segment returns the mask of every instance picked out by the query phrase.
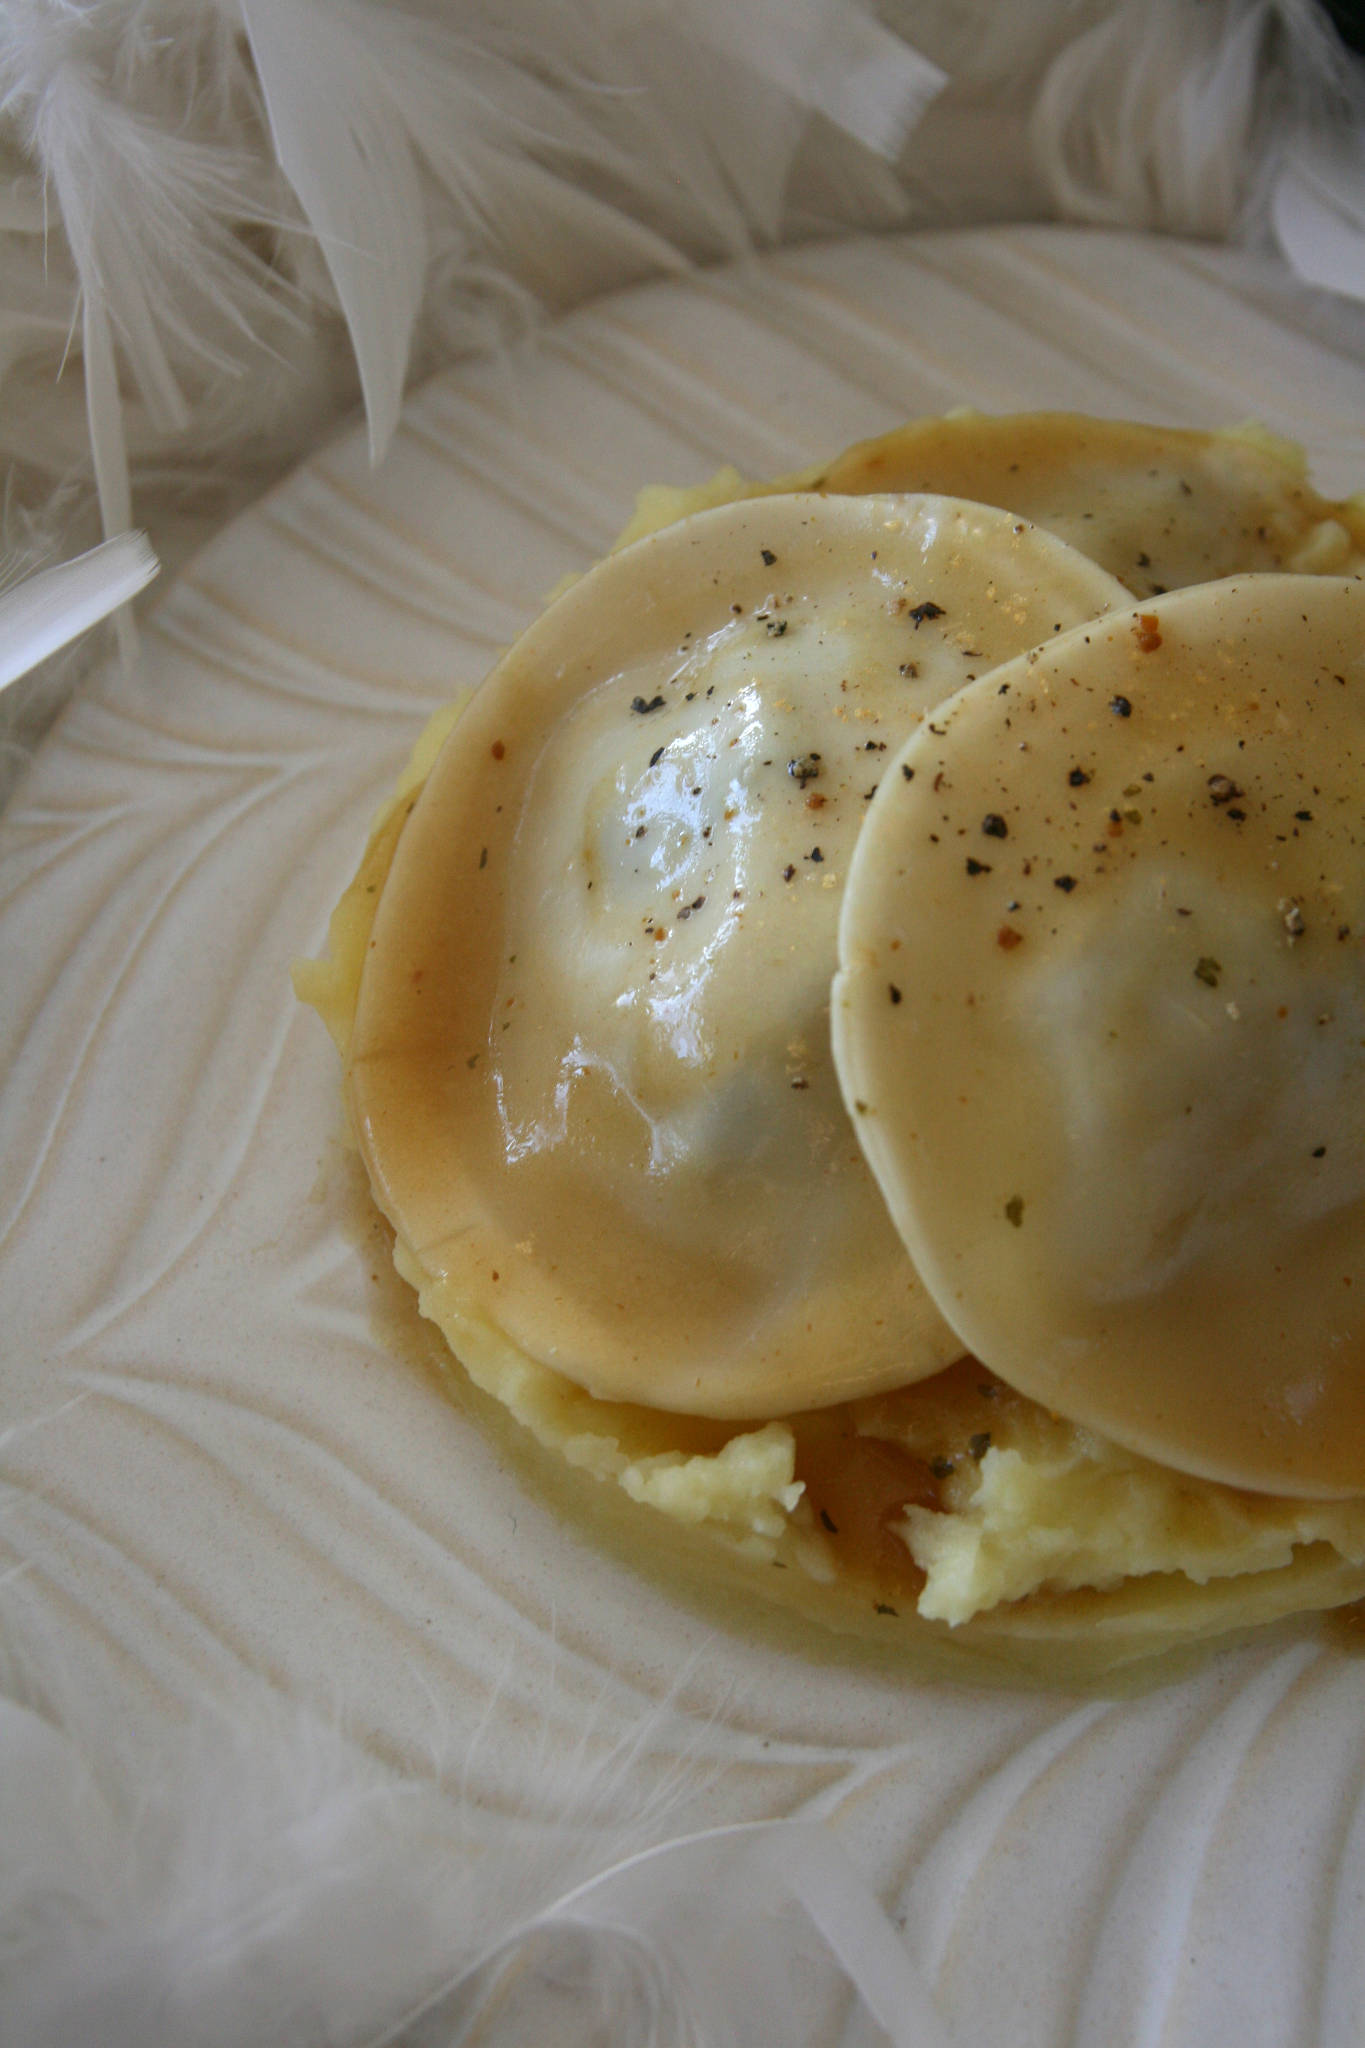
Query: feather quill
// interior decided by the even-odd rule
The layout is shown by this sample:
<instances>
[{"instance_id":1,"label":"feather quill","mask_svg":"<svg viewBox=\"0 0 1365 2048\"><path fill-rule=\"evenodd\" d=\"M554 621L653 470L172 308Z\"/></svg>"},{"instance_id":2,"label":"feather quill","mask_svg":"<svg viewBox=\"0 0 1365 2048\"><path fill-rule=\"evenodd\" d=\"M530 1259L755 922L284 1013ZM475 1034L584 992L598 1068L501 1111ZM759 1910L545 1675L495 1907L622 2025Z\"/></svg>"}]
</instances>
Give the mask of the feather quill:
<instances>
[{"instance_id":1,"label":"feather quill","mask_svg":"<svg viewBox=\"0 0 1365 2048\"><path fill-rule=\"evenodd\" d=\"M82 304L86 403L94 474L102 521L106 534L115 534L131 524L131 489L125 437L121 417L117 375L107 309L102 290L96 282L83 293Z\"/></svg>"},{"instance_id":2,"label":"feather quill","mask_svg":"<svg viewBox=\"0 0 1365 2048\"><path fill-rule=\"evenodd\" d=\"M136 596L158 572L159 565L144 533L129 532L104 543L68 563L36 574L0 595L0 690Z\"/></svg>"}]
</instances>

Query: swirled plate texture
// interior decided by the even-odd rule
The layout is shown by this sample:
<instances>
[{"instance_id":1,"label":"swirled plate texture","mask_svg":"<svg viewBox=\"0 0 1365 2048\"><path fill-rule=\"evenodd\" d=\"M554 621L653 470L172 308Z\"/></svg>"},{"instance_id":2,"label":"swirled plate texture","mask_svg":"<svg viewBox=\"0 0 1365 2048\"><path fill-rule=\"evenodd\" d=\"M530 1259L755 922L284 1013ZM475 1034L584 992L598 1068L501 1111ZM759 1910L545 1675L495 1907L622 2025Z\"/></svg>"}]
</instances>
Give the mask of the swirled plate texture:
<instances>
[{"instance_id":1,"label":"swirled plate texture","mask_svg":"<svg viewBox=\"0 0 1365 2048\"><path fill-rule=\"evenodd\" d=\"M1365 2038L1365 1665L1330 1631L1269 1636L1136 1697L1089 1699L948 1685L718 1610L632 1565L610 1531L562 1514L553 1486L444 1377L396 1283L343 1144L334 1057L289 990L290 958L316 949L375 809L431 709L481 675L554 584L608 547L644 481L695 482L725 461L757 476L793 469L922 410L1062 408L1203 426L1257 417L1304 442L1326 494L1365 483L1365 320L1290 287L1249 258L1135 236L1025 228L840 242L618 295L565 318L518 355L446 373L409 402L389 458L372 472L359 431L343 436L217 539L159 603L137 669L98 680L53 733L0 827L0 1352L0 1562L11 1614L56 1647L64 1681L135 1761L206 1695L227 1706L261 1684L330 1716L397 1769L456 1769L489 1828L526 1829L585 1750L613 1759L619 1798L638 1810L686 1764L700 1786L692 1821L824 1817L903 1926L956 2040L1022 2048L1354 2044Z\"/></svg>"}]
</instances>

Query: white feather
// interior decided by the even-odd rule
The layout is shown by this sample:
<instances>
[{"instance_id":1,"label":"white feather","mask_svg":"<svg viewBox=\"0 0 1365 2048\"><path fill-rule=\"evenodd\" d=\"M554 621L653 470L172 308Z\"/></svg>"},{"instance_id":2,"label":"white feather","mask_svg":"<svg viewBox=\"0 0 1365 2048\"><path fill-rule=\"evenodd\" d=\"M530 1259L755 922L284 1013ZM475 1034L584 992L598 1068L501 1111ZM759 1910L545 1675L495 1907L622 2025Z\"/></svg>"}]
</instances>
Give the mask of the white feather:
<instances>
[{"instance_id":1,"label":"white feather","mask_svg":"<svg viewBox=\"0 0 1365 2048\"><path fill-rule=\"evenodd\" d=\"M1063 218L1201 236L1264 236L1271 188L1293 134L1293 116L1315 128L1342 116L1357 134L1365 101L1365 67L1349 56L1312 0L1121 0L1055 53L1040 84L1029 123L1030 144L1052 208Z\"/></svg>"},{"instance_id":2,"label":"white feather","mask_svg":"<svg viewBox=\"0 0 1365 2048\"><path fill-rule=\"evenodd\" d=\"M763 2040L789 2048L834 2037L833 2019L852 1991L864 2041L869 2027L891 2048L949 2048L949 2035L922 1976L870 1890L826 1829L813 1823L776 1822L716 1827L626 1857L560 1897L440 1991L421 2014L423 2037L463 2043L490 2017L499 2048L551 2041L564 2048L573 2043L720 2044L750 2040L759 2014ZM566 1979L578 2025L566 2032ZM845 2011L840 2039L856 2035Z\"/></svg>"},{"instance_id":3,"label":"white feather","mask_svg":"<svg viewBox=\"0 0 1365 2048\"><path fill-rule=\"evenodd\" d=\"M1091 222L1169 228L1196 235L1225 233L1234 218L1255 102L1259 49L1271 16L1270 0L1213 0L1195 9L1185 0L1127 0L1055 58L1043 82L1031 120L1031 143L1062 216Z\"/></svg>"},{"instance_id":4,"label":"white feather","mask_svg":"<svg viewBox=\"0 0 1365 2048\"><path fill-rule=\"evenodd\" d=\"M91 453L101 518L106 535L118 534L131 524L131 487L108 312L102 288L96 283L82 294L86 405L90 431ZM128 662L134 653L134 639L127 613L115 619L122 658Z\"/></svg>"},{"instance_id":5,"label":"white feather","mask_svg":"<svg viewBox=\"0 0 1365 2048\"><path fill-rule=\"evenodd\" d=\"M421 195L401 104L393 97L388 66L373 42L392 25L366 20L364 10L341 0L240 0L278 160L316 237L346 319L366 406L372 454L377 458L391 438L399 410L413 331L425 278L426 240Z\"/></svg>"},{"instance_id":6,"label":"white feather","mask_svg":"<svg viewBox=\"0 0 1365 2048\"><path fill-rule=\"evenodd\" d=\"M1344 130L1324 132L1306 125L1294 138L1272 196L1272 220L1279 244L1298 274L1311 284L1365 300L1365 135Z\"/></svg>"},{"instance_id":7,"label":"white feather","mask_svg":"<svg viewBox=\"0 0 1365 2048\"><path fill-rule=\"evenodd\" d=\"M149 476L204 475L211 456L228 504L245 476L285 467L318 421L337 417L360 382L381 447L409 364L488 339L535 300L555 306L670 264L837 225L1013 216L1037 207L1132 225L1219 227L1269 154L1276 109L1310 72L1342 74L1350 63L1308 0L1025 0L883 0L877 16L857 0L678 0L133 0L7 0L0 52L0 130L14 170L0 181L0 449L56 482L83 447L114 530ZM83 365L91 419L78 429L79 388L50 383L73 336ZM1023 152L1023 124L1035 99L1033 166ZM878 153L903 143L899 180Z\"/></svg>"},{"instance_id":8,"label":"white feather","mask_svg":"<svg viewBox=\"0 0 1365 2048\"><path fill-rule=\"evenodd\" d=\"M338 1730L258 1689L201 1708L155 1757L125 1761L14 1597L3 1601L14 1698L0 1701L0 2038L8 2048L348 2048L449 2048L456 2042L581 2044L632 2041L715 2047L752 2037L752 2013L764 2011L764 2037L794 2048L825 2039L828 2016L857 2007L866 2027L848 2037L909 2048L946 2048L934 2001L877 1899L824 1827L810 1822L695 1829L711 1790L703 1728L692 1728L679 1700L664 1702L613 1746L588 1725L577 1753L532 1743L499 1763L521 1773L520 1806L487 1811L462 1786L480 1782L479 1731L446 1775L399 1777ZM671 1777L635 1768L658 1744L679 1759ZM603 1700L611 1718L628 1723L629 1702Z\"/></svg>"},{"instance_id":9,"label":"white feather","mask_svg":"<svg viewBox=\"0 0 1365 2048\"><path fill-rule=\"evenodd\" d=\"M151 110L119 98L107 73L114 56L105 50L103 68L92 62L91 35L62 37L51 26L46 37L9 33L0 51L0 99L40 167L83 297L103 303L132 377L158 429L183 431L190 420L181 364L212 372L235 368L238 346L253 339L253 319L266 317L277 306L273 280L241 231L268 217L231 145L186 136L177 125L189 111L180 101L179 81L152 71L153 96L143 81L144 66L124 52L121 68L155 100ZM22 30L25 14L42 13L33 0L16 0L6 27ZM96 6L79 17L88 31L108 15Z\"/></svg>"},{"instance_id":10,"label":"white feather","mask_svg":"<svg viewBox=\"0 0 1365 2048\"><path fill-rule=\"evenodd\" d=\"M763 0L691 0L685 15L642 0L468 0L459 9L430 0L133 0L8 0L0 63L0 117L21 162L0 203L0 219L22 231L0 271L0 375L5 371L5 320L25 301L29 325L7 337L18 359L42 346L53 369L73 331L96 360L85 364L90 446L108 526L126 523L123 439L136 459L219 446L231 420L239 445L298 408L280 402L289 371L334 408L350 396L333 353L316 338L343 317L378 451L392 428L433 259L447 296L428 306L424 328L449 340L463 325L448 296L451 283L486 306L489 279L506 308L545 281L556 304L597 286L781 233L782 197L813 104L846 123L838 206L850 220L884 214L886 183L866 140L886 149L914 119L939 77L849 0L803 0L800 37L764 28ZM718 45L740 59L743 95L710 92ZM0 418L0 445L35 458L18 403ZM793 61L809 45L821 62Z\"/></svg>"},{"instance_id":11,"label":"white feather","mask_svg":"<svg viewBox=\"0 0 1365 2048\"><path fill-rule=\"evenodd\" d=\"M876 153L893 158L920 115L947 83L947 73L885 27L860 6L831 4L831 0L751 0L749 5L721 12L697 0L684 0L677 12L700 40L741 61L750 72L777 85L796 107L814 108Z\"/></svg>"},{"instance_id":12,"label":"white feather","mask_svg":"<svg viewBox=\"0 0 1365 2048\"><path fill-rule=\"evenodd\" d=\"M0 594L0 689L4 688L104 618L132 600L156 575L159 565L144 534L131 531L106 542L71 561L28 578Z\"/></svg>"}]
</instances>

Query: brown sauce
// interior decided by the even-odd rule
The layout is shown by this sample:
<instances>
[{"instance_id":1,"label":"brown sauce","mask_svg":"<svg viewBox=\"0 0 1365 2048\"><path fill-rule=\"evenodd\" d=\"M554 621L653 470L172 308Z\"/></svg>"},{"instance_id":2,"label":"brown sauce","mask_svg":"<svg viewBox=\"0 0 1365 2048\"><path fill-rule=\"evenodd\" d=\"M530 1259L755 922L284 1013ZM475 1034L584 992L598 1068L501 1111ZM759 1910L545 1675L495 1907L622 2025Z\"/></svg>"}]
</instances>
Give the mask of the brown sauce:
<instances>
[{"instance_id":1,"label":"brown sauce","mask_svg":"<svg viewBox=\"0 0 1365 2048\"><path fill-rule=\"evenodd\" d=\"M925 1459L899 1445L857 1433L851 1409L843 1408L826 1417L802 1417L797 1426L796 1477L805 1483L807 1500L816 1526L826 1535L842 1570L903 1594L917 1594L924 1580L894 1528L909 1504L937 1508L940 1504L939 1488Z\"/></svg>"},{"instance_id":2,"label":"brown sauce","mask_svg":"<svg viewBox=\"0 0 1365 2048\"><path fill-rule=\"evenodd\" d=\"M932 1378L885 1395L793 1418L797 1478L803 1482L814 1527L823 1534L841 1570L901 1595L918 1592L924 1581L897 1529L908 1506L937 1511L944 1509L943 1486L965 1460L978 1460L989 1445L992 1426L1017 1399L972 1358L965 1357Z\"/></svg>"},{"instance_id":3,"label":"brown sauce","mask_svg":"<svg viewBox=\"0 0 1365 2048\"><path fill-rule=\"evenodd\" d=\"M1329 1641L1339 1650L1350 1656L1365 1657L1365 1599L1333 1610L1323 1617L1324 1631Z\"/></svg>"}]
</instances>

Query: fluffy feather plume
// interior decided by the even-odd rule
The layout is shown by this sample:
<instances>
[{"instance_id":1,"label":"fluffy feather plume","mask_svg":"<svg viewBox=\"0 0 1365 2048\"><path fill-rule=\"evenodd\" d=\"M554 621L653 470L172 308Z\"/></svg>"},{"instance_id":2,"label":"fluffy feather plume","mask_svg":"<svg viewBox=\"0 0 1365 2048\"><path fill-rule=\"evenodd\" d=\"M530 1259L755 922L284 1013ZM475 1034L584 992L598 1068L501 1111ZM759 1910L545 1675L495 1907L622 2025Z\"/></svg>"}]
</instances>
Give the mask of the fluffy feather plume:
<instances>
[{"instance_id":1,"label":"fluffy feather plume","mask_svg":"<svg viewBox=\"0 0 1365 2048\"><path fill-rule=\"evenodd\" d=\"M1218 239L1263 224L1268 184L1280 175L1290 138L1289 108L1302 107L1316 125L1335 116L1347 127L1363 111L1360 71L1313 0L1209 0L1197 7L1184 0L1122 0L1057 54L1045 73L1029 125L1033 155L1061 217L1104 225L1144 227Z\"/></svg>"},{"instance_id":2,"label":"fluffy feather plume","mask_svg":"<svg viewBox=\"0 0 1365 2048\"><path fill-rule=\"evenodd\" d=\"M93 540L91 492L106 534L143 523L168 566L287 466L361 394L377 454L393 427L406 378L507 334L512 323L661 269L841 226L934 225L1046 215L1204 233L1261 232L1270 215L1272 175L1298 122L1358 134L1362 74L1314 0L885 0L579 0L8 0L0 49L0 454L10 464L1 541L38 565ZM1299 149L1297 202L1276 215L1290 244L1315 205L1322 244L1324 171ZM7 719L61 694L49 673L6 698Z\"/></svg>"},{"instance_id":3,"label":"fluffy feather plume","mask_svg":"<svg viewBox=\"0 0 1365 2048\"><path fill-rule=\"evenodd\" d=\"M1261 48L1271 12L1270 0L1218 0L1198 9L1167 0L1123 0L1123 4L1070 45L1048 69L1030 126L1036 157L1064 216L1104 225L1171 226L1188 233L1213 237L1228 233L1239 205L1248 140L1255 113ZM1152 33L1154 15L1161 15L1161 34Z\"/></svg>"},{"instance_id":4,"label":"fluffy feather plume","mask_svg":"<svg viewBox=\"0 0 1365 2048\"><path fill-rule=\"evenodd\" d=\"M708 2048L744 2038L751 2014L763 2010L766 2037L796 2048L829 2038L834 2015L861 2017L850 2037L900 2048L948 2048L947 2034L919 1972L872 1892L826 1830L811 1822L686 1830L709 1785L698 1742L660 1795L631 1807L632 1759L658 1732L647 1719L624 1744L557 1757L553 1785L537 1784L534 1752L526 1758L526 1818L483 1814L461 1785L478 1779L478 1757L466 1756L457 1778L394 1775L332 1726L260 1692L211 1709L139 1771L117 1766L91 1712L49 1683L46 1708L0 1697L0 2040L12 2048L294 2048L450 2048L456 2041L586 2048L609 2041L652 2041L659 2048ZM36 1702L42 1665L29 1638L26 1696Z\"/></svg>"},{"instance_id":5,"label":"fluffy feather plume","mask_svg":"<svg viewBox=\"0 0 1365 2048\"><path fill-rule=\"evenodd\" d=\"M703 2L669 12L644 0L446 7L358 0L12 0L0 59L0 115L24 166L11 188L9 219L33 245L16 259L5 311L24 312L4 353L16 359L81 327L90 419L107 519L123 511L111 420L115 362L140 410L126 421L134 451L156 453L211 425L231 382L237 430L271 426L280 404L273 379L256 388L264 355L307 369L307 331L342 316L379 449L395 417L430 264L433 218L476 282L490 265L535 292L523 249L539 235L533 209L555 182L592 280L638 274L670 260L732 252L780 221L747 204L726 123L707 123L705 101L682 96L668 65L674 44L696 65L718 43L746 68L755 118L745 146L760 194L780 185L799 142L801 123L771 117L842 93L848 153L880 174L857 130L886 146L941 80L847 0L803 0L800 38L747 32L748 13ZM872 52L883 58L880 75L858 82Z\"/></svg>"},{"instance_id":6,"label":"fluffy feather plume","mask_svg":"<svg viewBox=\"0 0 1365 2048\"><path fill-rule=\"evenodd\" d=\"M0 184L0 376L3 452L55 479L93 451L107 528L127 524L126 447L136 475L230 451L234 465L283 464L360 384L380 449L410 368L488 336L488 306L555 305L673 263L722 255L820 225L999 217L1021 208L1009 123L1032 117L1022 171L1029 210L1174 228L1230 226L1275 107L1340 90L1352 63L1311 0L1035 0L1007 9L985 0L888 0L880 21L858 0L680 0L401 0L10 0L0 52L0 127L11 168ZM978 134L983 102L997 128L991 161L929 197L933 159ZM66 354L82 360L87 421L53 380Z\"/></svg>"}]
</instances>

